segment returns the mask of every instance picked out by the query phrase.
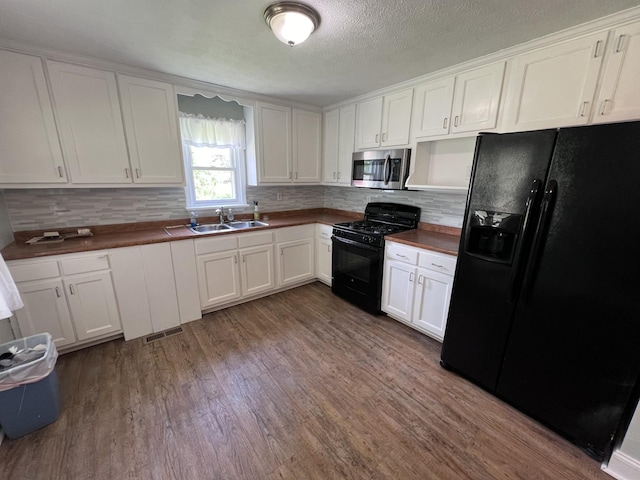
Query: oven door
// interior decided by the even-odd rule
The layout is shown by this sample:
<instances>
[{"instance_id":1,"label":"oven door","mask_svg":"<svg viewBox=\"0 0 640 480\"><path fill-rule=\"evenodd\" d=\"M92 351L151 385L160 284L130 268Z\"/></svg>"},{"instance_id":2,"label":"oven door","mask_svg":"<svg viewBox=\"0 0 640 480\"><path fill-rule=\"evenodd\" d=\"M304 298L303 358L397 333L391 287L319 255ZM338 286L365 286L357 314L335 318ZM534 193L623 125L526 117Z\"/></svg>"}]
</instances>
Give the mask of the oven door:
<instances>
[{"instance_id":1,"label":"oven door","mask_svg":"<svg viewBox=\"0 0 640 480\"><path fill-rule=\"evenodd\" d=\"M336 237L335 234L332 238L332 291L338 295L372 312L379 312L382 286L383 260L383 249L347 239Z\"/></svg>"}]
</instances>

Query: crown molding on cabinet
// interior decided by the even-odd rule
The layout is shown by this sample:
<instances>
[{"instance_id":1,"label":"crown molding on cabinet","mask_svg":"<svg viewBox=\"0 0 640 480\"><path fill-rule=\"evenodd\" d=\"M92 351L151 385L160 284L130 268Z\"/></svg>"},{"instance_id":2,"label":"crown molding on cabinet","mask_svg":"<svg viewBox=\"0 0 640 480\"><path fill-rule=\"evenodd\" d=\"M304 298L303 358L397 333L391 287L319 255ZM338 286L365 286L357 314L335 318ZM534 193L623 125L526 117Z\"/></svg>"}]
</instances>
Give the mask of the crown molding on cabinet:
<instances>
[{"instance_id":1,"label":"crown molding on cabinet","mask_svg":"<svg viewBox=\"0 0 640 480\"><path fill-rule=\"evenodd\" d=\"M273 97L197 80L166 73L151 70L92 57L72 54L52 49L22 43L0 37L0 49L36 56L44 59L57 61L115 72L119 74L123 74L161 81L172 84L177 88L177 94L180 90L196 92L201 91L210 94L226 96L233 99L238 98L250 102L260 101L312 111L320 112L322 107L291 101L277 97Z\"/></svg>"},{"instance_id":2,"label":"crown molding on cabinet","mask_svg":"<svg viewBox=\"0 0 640 480\"><path fill-rule=\"evenodd\" d=\"M509 74L510 60L514 57L522 53L591 34L595 32L620 26L636 21L640 18L640 7L634 7L586 23L557 32L483 56L415 78L370 92L339 102L323 107L323 112L342 106L386 95L401 90L414 87L418 85L445 77L455 75L463 71L486 65L499 61L507 61L507 69L505 76Z\"/></svg>"}]
</instances>

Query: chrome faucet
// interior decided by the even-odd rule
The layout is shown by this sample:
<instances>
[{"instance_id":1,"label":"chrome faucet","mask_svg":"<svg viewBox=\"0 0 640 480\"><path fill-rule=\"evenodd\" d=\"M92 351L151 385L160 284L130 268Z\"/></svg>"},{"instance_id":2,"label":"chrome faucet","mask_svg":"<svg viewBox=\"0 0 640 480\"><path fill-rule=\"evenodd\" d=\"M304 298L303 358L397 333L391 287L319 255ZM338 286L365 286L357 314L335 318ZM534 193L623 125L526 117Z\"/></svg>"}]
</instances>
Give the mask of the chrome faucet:
<instances>
[{"instance_id":1,"label":"chrome faucet","mask_svg":"<svg viewBox=\"0 0 640 480\"><path fill-rule=\"evenodd\" d=\"M223 224L224 222L224 207L219 207L221 208L217 208L215 212L216 215L220 215L220 222L218 223Z\"/></svg>"}]
</instances>

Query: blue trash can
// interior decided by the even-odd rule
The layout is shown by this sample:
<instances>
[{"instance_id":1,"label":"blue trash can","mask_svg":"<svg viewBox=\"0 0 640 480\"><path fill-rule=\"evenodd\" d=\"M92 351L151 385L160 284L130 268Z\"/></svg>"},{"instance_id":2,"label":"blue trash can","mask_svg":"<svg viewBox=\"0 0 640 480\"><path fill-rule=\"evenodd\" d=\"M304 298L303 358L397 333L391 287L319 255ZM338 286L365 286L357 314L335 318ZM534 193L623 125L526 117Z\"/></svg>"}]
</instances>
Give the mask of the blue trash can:
<instances>
[{"instance_id":1,"label":"blue trash can","mask_svg":"<svg viewBox=\"0 0 640 480\"><path fill-rule=\"evenodd\" d=\"M50 334L44 333L16 340L0 345L0 356L8 352L18 353L13 359L36 357L26 361L16 360L15 366L9 366L0 371L0 425L9 439L16 439L52 423L58 418L60 405L57 378L55 370L55 365L57 358L57 351Z\"/></svg>"}]
</instances>

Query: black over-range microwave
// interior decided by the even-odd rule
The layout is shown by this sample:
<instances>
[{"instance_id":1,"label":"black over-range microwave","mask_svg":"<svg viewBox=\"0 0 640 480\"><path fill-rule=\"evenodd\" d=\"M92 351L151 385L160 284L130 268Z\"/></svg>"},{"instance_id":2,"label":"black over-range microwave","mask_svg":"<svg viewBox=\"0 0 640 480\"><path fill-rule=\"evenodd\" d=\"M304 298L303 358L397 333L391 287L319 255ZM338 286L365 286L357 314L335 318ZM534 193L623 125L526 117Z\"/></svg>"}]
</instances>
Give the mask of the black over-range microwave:
<instances>
[{"instance_id":1,"label":"black over-range microwave","mask_svg":"<svg viewBox=\"0 0 640 480\"><path fill-rule=\"evenodd\" d=\"M352 175L351 186L394 190L399 189L405 189L405 183L409 173L410 149L396 149L390 150L362 151L353 153L352 162Z\"/></svg>"}]
</instances>

